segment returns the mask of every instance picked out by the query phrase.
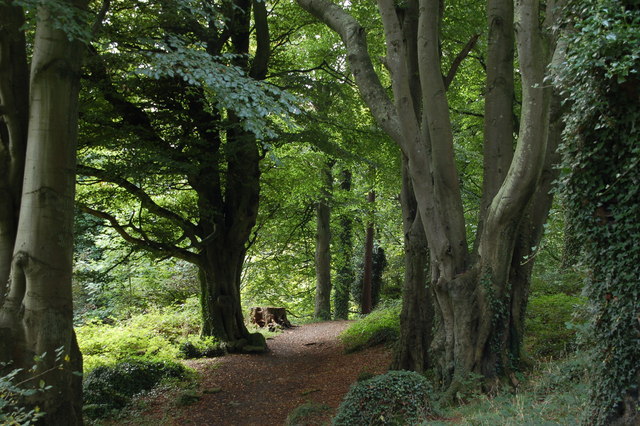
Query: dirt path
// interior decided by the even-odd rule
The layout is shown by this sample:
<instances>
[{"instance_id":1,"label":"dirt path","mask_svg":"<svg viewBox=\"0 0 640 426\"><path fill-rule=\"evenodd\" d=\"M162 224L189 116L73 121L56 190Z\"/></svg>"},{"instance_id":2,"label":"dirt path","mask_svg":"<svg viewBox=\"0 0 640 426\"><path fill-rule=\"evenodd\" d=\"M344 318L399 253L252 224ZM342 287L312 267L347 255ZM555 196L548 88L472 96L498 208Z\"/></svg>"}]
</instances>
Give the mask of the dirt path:
<instances>
[{"instance_id":1,"label":"dirt path","mask_svg":"<svg viewBox=\"0 0 640 426\"><path fill-rule=\"evenodd\" d=\"M193 405L164 412L163 418L157 424L196 425L283 425L288 414L295 408L307 402L325 404L331 407L324 419L316 420L315 424L322 424L329 421L349 387L363 371L379 374L387 370L390 360L390 352L381 346L353 354L345 354L336 336L350 324L345 320L304 325L287 330L268 342L270 352L263 355L230 355L218 360L214 359L199 361L194 365L204 376L200 389L203 393L201 399Z\"/></svg>"}]
</instances>

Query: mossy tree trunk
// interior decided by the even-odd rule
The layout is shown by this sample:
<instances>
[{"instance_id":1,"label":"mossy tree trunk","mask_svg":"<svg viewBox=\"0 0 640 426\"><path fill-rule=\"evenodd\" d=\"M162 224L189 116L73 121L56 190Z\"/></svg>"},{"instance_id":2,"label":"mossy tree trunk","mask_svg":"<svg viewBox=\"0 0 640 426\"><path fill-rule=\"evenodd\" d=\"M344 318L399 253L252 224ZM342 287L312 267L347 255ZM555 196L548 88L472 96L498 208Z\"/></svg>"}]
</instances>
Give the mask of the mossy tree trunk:
<instances>
[{"instance_id":1,"label":"mossy tree trunk","mask_svg":"<svg viewBox=\"0 0 640 426\"><path fill-rule=\"evenodd\" d=\"M24 14L21 7L15 6L11 2L0 4L0 104L2 108L0 112L0 305L4 298L9 278L17 229L22 186L29 114L29 72L27 58L25 34L21 29L24 23Z\"/></svg>"},{"instance_id":2,"label":"mossy tree trunk","mask_svg":"<svg viewBox=\"0 0 640 426\"><path fill-rule=\"evenodd\" d=\"M429 260L428 251L428 245L413 192L408 171L407 159L403 156L403 181L401 197L403 220L405 255L405 271L402 295L403 299L400 320L401 324L399 341L396 347L392 369L416 371L422 373L433 365L428 352L433 338L432 332L434 317L433 295L429 285L428 264Z\"/></svg>"}]
</instances>

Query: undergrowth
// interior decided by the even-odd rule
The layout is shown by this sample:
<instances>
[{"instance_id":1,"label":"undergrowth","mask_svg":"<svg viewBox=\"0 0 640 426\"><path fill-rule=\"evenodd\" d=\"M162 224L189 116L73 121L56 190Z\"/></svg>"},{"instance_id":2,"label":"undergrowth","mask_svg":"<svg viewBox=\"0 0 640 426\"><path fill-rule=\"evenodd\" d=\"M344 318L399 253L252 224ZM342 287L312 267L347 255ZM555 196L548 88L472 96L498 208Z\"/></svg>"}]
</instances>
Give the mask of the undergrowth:
<instances>
[{"instance_id":1,"label":"undergrowth","mask_svg":"<svg viewBox=\"0 0 640 426\"><path fill-rule=\"evenodd\" d=\"M121 320L112 320L107 323L100 320L92 320L76 328L78 343L83 354L84 369L85 374L100 366L108 366L127 360L141 360L158 362L201 357L219 356L225 353L214 338L200 338L199 329L201 323L199 307L197 298L191 298L181 305L152 310Z\"/></svg>"},{"instance_id":2,"label":"undergrowth","mask_svg":"<svg viewBox=\"0 0 640 426\"><path fill-rule=\"evenodd\" d=\"M131 402L134 397L142 392L151 390L163 380L182 380L192 376L187 369L181 364L173 362L155 362L138 360L121 362L111 366L99 366L86 375L83 384L84 412L88 417L93 418L112 416Z\"/></svg>"},{"instance_id":3,"label":"undergrowth","mask_svg":"<svg viewBox=\"0 0 640 426\"><path fill-rule=\"evenodd\" d=\"M585 354L572 356L560 361L549 362L539 365L537 369L528 375L517 390L507 389L492 397L481 394L463 404L444 409L440 414L449 421L425 421L423 425L447 425L454 419L459 424L482 425L572 425L579 424L587 403L588 385L587 385L589 361Z\"/></svg>"},{"instance_id":4,"label":"undergrowth","mask_svg":"<svg viewBox=\"0 0 640 426\"><path fill-rule=\"evenodd\" d=\"M396 342L399 336L400 322L401 300L384 303L385 304L353 324L340 334L339 338L345 346L345 352L349 353L353 352L381 344L392 344Z\"/></svg>"}]
</instances>

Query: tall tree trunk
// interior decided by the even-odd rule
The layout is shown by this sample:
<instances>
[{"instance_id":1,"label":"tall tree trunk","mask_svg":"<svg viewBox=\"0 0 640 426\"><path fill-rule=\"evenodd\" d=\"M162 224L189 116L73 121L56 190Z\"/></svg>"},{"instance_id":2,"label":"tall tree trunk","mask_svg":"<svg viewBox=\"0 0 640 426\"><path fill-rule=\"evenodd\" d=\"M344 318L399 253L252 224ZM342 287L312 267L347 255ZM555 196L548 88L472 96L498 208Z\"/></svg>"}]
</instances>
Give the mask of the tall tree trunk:
<instances>
[{"instance_id":1,"label":"tall tree trunk","mask_svg":"<svg viewBox=\"0 0 640 426\"><path fill-rule=\"evenodd\" d=\"M24 21L24 15L21 7L14 6L10 3L0 5L0 174L0 306L4 299L8 284L12 258L16 235L22 186L26 145L29 108L29 72L28 68L25 37L22 28Z\"/></svg>"},{"instance_id":2,"label":"tall tree trunk","mask_svg":"<svg viewBox=\"0 0 640 426\"><path fill-rule=\"evenodd\" d=\"M25 367L25 380L29 380L30 375L42 375L27 384L37 387L40 378L53 388L29 398L27 405L38 406L46 413L42 424L82 424L81 398L81 378L71 373L82 370L82 361L73 330L73 316L71 286L73 244L72 230L73 226L77 124L77 110L82 43L70 40L65 32L55 28L54 19L46 7L39 7L37 15L37 27L31 67L30 109L24 183L15 246L13 252L9 293L0 310L0 336L3 343L0 361L14 361L10 368ZM33 373L29 371L35 355L48 354ZM67 2L66 7L86 7L86 1ZM62 348L62 355L56 360L57 348Z\"/></svg>"},{"instance_id":3,"label":"tall tree trunk","mask_svg":"<svg viewBox=\"0 0 640 426\"><path fill-rule=\"evenodd\" d=\"M240 129L239 119L229 111L229 120L236 123L227 133L226 161L228 166L226 176L224 203L216 196L206 204L212 204L217 212L223 212L214 216L211 231L214 239L212 243L214 250L208 248L204 250L203 283L203 309L207 310L202 334L214 336L226 342L228 349L232 351L263 351L266 347L265 341L259 333L249 334L244 324L240 296L241 275L247 246L258 215L260 184L260 157L255 136ZM204 210L200 212L208 221L213 218L208 211Z\"/></svg>"},{"instance_id":4,"label":"tall tree trunk","mask_svg":"<svg viewBox=\"0 0 640 426\"><path fill-rule=\"evenodd\" d=\"M323 167L321 171L322 179L321 197L316 206L317 218L316 247L315 259L316 273L316 290L315 299L314 318L322 320L327 320L331 319L331 256L330 248L331 242L331 233L330 224L332 187L333 183L332 168L334 162L330 159Z\"/></svg>"},{"instance_id":5,"label":"tall tree trunk","mask_svg":"<svg viewBox=\"0 0 640 426\"><path fill-rule=\"evenodd\" d=\"M502 184L509 169L513 156L513 134L514 130L513 115L514 85L514 13L513 0L487 0L487 9L488 41L484 131L483 160L483 186L480 209L480 215L477 234L481 235L486 214L492 201ZM476 237L476 246L480 240Z\"/></svg>"},{"instance_id":6,"label":"tall tree trunk","mask_svg":"<svg viewBox=\"0 0 640 426\"><path fill-rule=\"evenodd\" d=\"M336 257L334 261L337 270L334 288L334 319L347 319L349 312L349 305L350 289L355 279L355 275L352 263L353 258L352 237L352 221L350 213L342 213L339 219L339 228L336 240ZM348 169L344 169L341 173L341 182L340 186L341 190L347 192L351 190L351 186L352 174Z\"/></svg>"},{"instance_id":7,"label":"tall tree trunk","mask_svg":"<svg viewBox=\"0 0 640 426\"><path fill-rule=\"evenodd\" d=\"M372 286L373 264L374 227L373 217L373 213L371 213L371 218L367 225L365 239L365 247L363 263L363 274L361 298L361 313L366 314L370 313L372 309ZM370 191L367 199L370 204L373 211L373 205L375 202L375 191Z\"/></svg>"},{"instance_id":8,"label":"tall tree trunk","mask_svg":"<svg viewBox=\"0 0 640 426\"><path fill-rule=\"evenodd\" d=\"M429 247L432 285L441 319L434 342L435 368L452 397L469 373L484 375L487 390L497 381L510 375L512 365L507 349L512 341L507 328L511 321L509 275L519 230L536 190L545 162L550 92L544 83L544 74L549 58L545 52L554 49L543 36L539 20L539 0L518 0L515 8L517 41L523 90L522 115L517 145L511 162L503 161L512 154L505 147L513 142L510 136L512 128L501 115L511 116L507 94L511 83L508 69L512 47L510 39L500 27L509 28L511 3L497 0L490 3L491 42L489 94L490 102L498 102L488 110L489 117L495 119L486 133L492 137L485 153L491 157L484 168L494 175L485 185L481 228L471 253L468 246L453 145L452 130L441 67L440 25L443 15L442 2L438 0L410 0L405 3L419 14L416 32L418 69L410 68L413 62L406 21L400 21L397 4L392 0L378 0L387 46L386 66L391 75L393 101L389 98L373 68L362 27L339 6L324 0L298 0L299 4L338 33L346 46L349 63L361 94L381 128L400 146L407 158L415 197ZM556 2L547 2L546 28L551 28ZM414 80L416 72L420 78L421 103L416 106ZM506 79L502 91L500 78Z\"/></svg>"},{"instance_id":9,"label":"tall tree trunk","mask_svg":"<svg viewBox=\"0 0 640 426\"><path fill-rule=\"evenodd\" d=\"M408 160L403 155L403 163L401 203L402 207L405 251L405 268L402 309L400 317L400 335L391 369L410 370L420 372L426 371L431 365L429 350L432 340L432 331L434 316L434 310L432 293L428 285L428 254L427 241L419 214L408 171Z\"/></svg>"}]
</instances>

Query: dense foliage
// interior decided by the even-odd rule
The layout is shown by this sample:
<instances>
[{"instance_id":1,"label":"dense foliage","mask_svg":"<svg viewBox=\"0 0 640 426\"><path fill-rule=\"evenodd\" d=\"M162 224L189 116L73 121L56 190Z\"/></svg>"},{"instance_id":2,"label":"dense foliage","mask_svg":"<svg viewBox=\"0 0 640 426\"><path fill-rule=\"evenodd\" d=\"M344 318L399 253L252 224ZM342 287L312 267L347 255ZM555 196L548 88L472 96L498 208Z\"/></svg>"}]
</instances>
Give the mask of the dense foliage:
<instances>
[{"instance_id":1,"label":"dense foliage","mask_svg":"<svg viewBox=\"0 0 640 426\"><path fill-rule=\"evenodd\" d=\"M549 357L558 358L572 352L576 346L575 338L576 330L567 326L575 321L579 323L583 322L583 318L575 318L576 309L584 304L584 298L577 296L573 296L562 293L550 294L531 297L527 309L527 316L525 323L527 333L524 340L525 349L529 355L536 359Z\"/></svg>"},{"instance_id":2,"label":"dense foliage","mask_svg":"<svg viewBox=\"0 0 640 426\"><path fill-rule=\"evenodd\" d=\"M636 243L640 235L640 106L640 5L638 1L583 0L570 3L567 57L565 66L559 72L559 86L563 88L569 110L566 120L565 142L562 148L564 173L561 183L562 192L572 215L571 219L574 231L582 240L585 264L590 270L585 291L596 311L593 320L594 351L591 406L586 422L596 424L607 424L620 417L630 424L638 420L637 404L640 381L640 324L637 319L640 308L640 246Z\"/></svg>"},{"instance_id":3,"label":"dense foliage","mask_svg":"<svg viewBox=\"0 0 640 426\"><path fill-rule=\"evenodd\" d=\"M346 395L332 423L339 426L356 425L383 425L390 424L394 425L413 424L432 413L432 390L431 385L425 377L415 372L403 371L391 371L391 372L354 384Z\"/></svg>"},{"instance_id":4,"label":"dense foliage","mask_svg":"<svg viewBox=\"0 0 640 426\"><path fill-rule=\"evenodd\" d=\"M221 354L218 342L211 338L203 338L199 337L200 327L200 315L197 298L191 298L181 305L164 307L162 311L156 308L144 313L138 313L126 319L108 319L106 323L98 320L90 321L76 328L79 344L83 354L85 371L90 371L99 366L115 364L124 360L159 361L171 361L181 358L190 358L199 357L205 352L212 356Z\"/></svg>"},{"instance_id":5,"label":"dense foliage","mask_svg":"<svg viewBox=\"0 0 640 426\"><path fill-rule=\"evenodd\" d=\"M170 362L134 361L126 361L110 366L101 366L90 372L84 379L83 388L85 411L89 417L99 417L108 414L111 410L123 408L131 399L131 397L143 391L151 389L163 379L180 379L186 376L187 370L182 364Z\"/></svg>"}]
</instances>

